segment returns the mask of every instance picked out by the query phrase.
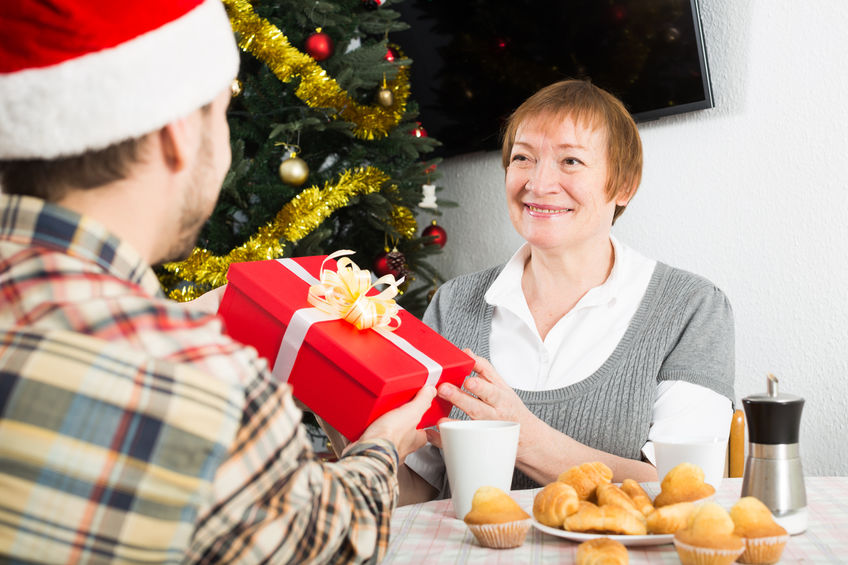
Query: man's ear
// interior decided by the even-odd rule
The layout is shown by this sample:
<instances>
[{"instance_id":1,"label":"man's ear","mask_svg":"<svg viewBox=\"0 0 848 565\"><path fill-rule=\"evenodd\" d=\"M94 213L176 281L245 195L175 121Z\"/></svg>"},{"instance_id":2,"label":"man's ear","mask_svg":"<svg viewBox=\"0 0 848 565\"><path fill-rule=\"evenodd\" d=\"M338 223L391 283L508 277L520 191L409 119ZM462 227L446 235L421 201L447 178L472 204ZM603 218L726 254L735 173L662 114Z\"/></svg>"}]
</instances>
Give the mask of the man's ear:
<instances>
[{"instance_id":1,"label":"man's ear","mask_svg":"<svg viewBox=\"0 0 848 565\"><path fill-rule=\"evenodd\" d=\"M159 130L159 135L161 150L164 161L173 172L180 172L187 166L189 139L188 122L183 118L168 123Z\"/></svg>"}]
</instances>

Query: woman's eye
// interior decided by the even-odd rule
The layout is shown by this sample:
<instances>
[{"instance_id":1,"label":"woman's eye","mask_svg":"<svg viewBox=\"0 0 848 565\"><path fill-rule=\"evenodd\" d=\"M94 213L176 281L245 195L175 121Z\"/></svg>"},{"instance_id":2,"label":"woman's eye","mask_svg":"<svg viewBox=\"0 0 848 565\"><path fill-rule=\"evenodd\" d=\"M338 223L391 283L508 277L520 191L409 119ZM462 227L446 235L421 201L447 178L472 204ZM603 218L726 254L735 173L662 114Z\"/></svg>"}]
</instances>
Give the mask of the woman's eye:
<instances>
[{"instance_id":1,"label":"woman's eye","mask_svg":"<svg viewBox=\"0 0 848 565\"><path fill-rule=\"evenodd\" d=\"M519 154L515 154L517 155L513 155L511 159L513 162L518 161L526 161L527 157L523 155Z\"/></svg>"},{"instance_id":2,"label":"woman's eye","mask_svg":"<svg viewBox=\"0 0 848 565\"><path fill-rule=\"evenodd\" d=\"M578 159L569 157L570 158L565 158L563 161L564 164L569 166L573 166L583 164L581 163L583 162Z\"/></svg>"}]
</instances>

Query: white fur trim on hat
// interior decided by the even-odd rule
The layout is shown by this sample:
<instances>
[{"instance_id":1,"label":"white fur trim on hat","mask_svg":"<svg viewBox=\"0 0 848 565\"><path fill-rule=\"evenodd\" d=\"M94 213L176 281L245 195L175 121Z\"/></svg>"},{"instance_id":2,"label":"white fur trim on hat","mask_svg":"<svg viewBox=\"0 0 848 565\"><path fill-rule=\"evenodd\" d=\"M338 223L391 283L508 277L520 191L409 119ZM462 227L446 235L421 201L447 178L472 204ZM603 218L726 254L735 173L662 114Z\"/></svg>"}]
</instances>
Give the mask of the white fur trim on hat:
<instances>
[{"instance_id":1,"label":"white fur trim on hat","mask_svg":"<svg viewBox=\"0 0 848 565\"><path fill-rule=\"evenodd\" d=\"M0 75L0 160L8 159L51 158L76 155L149 133L209 103L231 83L238 70L239 56L230 24L220 0L208 0L175 21L116 46L50 66Z\"/></svg>"}]
</instances>

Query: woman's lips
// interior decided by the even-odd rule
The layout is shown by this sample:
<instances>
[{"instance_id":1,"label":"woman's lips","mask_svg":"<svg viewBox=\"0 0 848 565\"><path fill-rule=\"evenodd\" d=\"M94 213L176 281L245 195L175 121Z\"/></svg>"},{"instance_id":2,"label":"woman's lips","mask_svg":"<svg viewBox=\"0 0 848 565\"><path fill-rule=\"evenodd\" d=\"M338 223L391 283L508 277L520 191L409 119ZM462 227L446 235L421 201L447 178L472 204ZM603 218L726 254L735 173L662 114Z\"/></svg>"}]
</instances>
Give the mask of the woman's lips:
<instances>
[{"instance_id":1,"label":"woman's lips","mask_svg":"<svg viewBox=\"0 0 848 565\"><path fill-rule=\"evenodd\" d=\"M554 207L554 206L525 203L525 207L532 216L538 216L545 217L561 215L571 212L573 212L573 208Z\"/></svg>"}]
</instances>

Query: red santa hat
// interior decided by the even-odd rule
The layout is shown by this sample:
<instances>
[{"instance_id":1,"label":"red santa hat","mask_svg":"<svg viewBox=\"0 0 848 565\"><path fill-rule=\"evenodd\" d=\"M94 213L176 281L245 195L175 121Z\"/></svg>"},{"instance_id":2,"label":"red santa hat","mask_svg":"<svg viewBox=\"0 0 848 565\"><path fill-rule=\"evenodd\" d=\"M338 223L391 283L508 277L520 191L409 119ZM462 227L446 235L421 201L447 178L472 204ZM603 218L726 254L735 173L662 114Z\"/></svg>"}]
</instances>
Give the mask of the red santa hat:
<instances>
[{"instance_id":1,"label":"red santa hat","mask_svg":"<svg viewBox=\"0 0 848 565\"><path fill-rule=\"evenodd\" d=\"M238 53L231 27L220 0L0 0L0 160L72 156L146 134L211 102L232 80L238 72Z\"/></svg>"}]
</instances>

